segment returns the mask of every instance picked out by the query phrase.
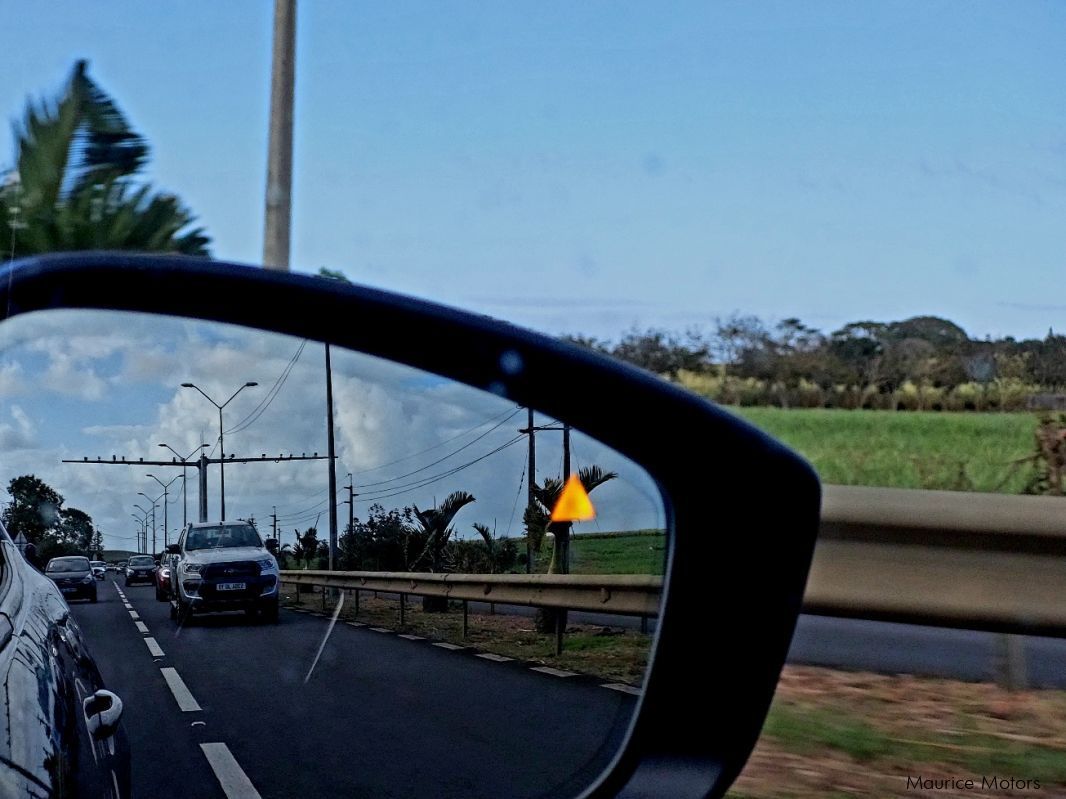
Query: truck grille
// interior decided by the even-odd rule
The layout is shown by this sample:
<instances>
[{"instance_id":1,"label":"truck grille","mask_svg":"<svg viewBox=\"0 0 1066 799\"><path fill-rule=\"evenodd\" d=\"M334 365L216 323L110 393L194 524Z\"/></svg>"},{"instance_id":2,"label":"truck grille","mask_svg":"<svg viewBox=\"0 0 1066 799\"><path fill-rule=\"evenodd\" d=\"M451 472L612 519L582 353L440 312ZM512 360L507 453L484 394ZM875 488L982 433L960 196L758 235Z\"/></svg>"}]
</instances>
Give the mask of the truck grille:
<instances>
[{"instance_id":1,"label":"truck grille","mask_svg":"<svg viewBox=\"0 0 1066 799\"><path fill-rule=\"evenodd\" d=\"M201 572L202 579L208 580L229 582L230 581L239 581L243 578L260 576L260 569L254 561L241 561L236 562L212 564L205 566Z\"/></svg>"}]
</instances>

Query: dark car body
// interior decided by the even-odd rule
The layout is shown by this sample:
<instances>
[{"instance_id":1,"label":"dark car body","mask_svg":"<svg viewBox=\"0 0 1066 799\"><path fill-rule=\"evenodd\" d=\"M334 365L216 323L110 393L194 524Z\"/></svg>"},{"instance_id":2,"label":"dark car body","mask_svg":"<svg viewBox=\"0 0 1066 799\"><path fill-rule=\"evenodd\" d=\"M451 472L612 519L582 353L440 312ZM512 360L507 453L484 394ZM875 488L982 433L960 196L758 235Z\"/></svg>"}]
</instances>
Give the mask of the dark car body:
<instances>
[{"instance_id":1,"label":"dark car body","mask_svg":"<svg viewBox=\"0 0 1066 799\"><path fill-rule=\"evenodd\" d=\"M97 602L97 593L96 578L92 571L89 560L83 556L68 556L51 559L45 567L45 576L52 580L66 600L85 599L93 602Z\"/></svg>"},{"instance_id":2,"label":"dark car body","mask_svg":"<svg viewBox=\"0 0 1066 799\"><path fill-rule=\"evenodd\" d=\"M125 570L125 585L128 586L136 582L150 583L154 583L156 565L154 559L150 556L133 556L128 561Z\"/></svg>"},{"instance_id":3,"label":"dark car body","mask_svg":"<svg viewBox=\"0 0 1066 799\"><path fill-rule=\"evenodd\" d=\"M0 795L15 797L45 796L56 797L91 796L123 798L130 796L130 759L128 741L120 721L100 728L98 711L107 707L110 718L121 716L121 701L105 691L97 666L87 650L81 632L56 584L27 563L0 523L0 685L0 721L6 733L0 737Z\"/></svg>"},{"instance_id":4,"label":"dark car body","mask_svg":"<svg viewBox=\"0 0 1066 799\"><path fill-rule=\"evenodd\" d=\"M172 554L168 554L163 556L158 567L155 572L156 599L159 601L168 601L172 598L174 566L178 556Z\"/></svg>"}]
</instances>

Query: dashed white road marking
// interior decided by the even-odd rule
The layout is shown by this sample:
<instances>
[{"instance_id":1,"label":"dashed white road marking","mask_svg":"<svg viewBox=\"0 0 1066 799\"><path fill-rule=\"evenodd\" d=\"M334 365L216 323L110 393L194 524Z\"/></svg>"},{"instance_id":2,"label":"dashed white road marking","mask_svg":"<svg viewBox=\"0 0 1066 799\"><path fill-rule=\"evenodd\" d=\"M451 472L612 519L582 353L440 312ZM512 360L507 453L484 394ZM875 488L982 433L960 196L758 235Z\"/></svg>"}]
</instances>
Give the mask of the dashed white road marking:
<instances>
[{"instance_id":1,"label":"dashed white road marking","mask_svg":"<svg viewBox=\"0 0 1066 799\"><path fill-rule=\"evenodd\" d=\"M480 653L475 656L495 662L508 662L514 660L513 658L492 653Z\"/></svg>"},{"instance_id":2,"label":"dashed white road marking","mask_svg":"<svg viewBox=\"0 0 1066 799\"><path fill-rule=\"evenodd\" d=\"M134 622L135 623L139 632L143 634L147 634L149 632L149 628L141 621Z\"/></svg>"},{"instance_id":3,"label":"dashed white road marking","mask_svg":"<svg viewBox=\"0 0 1066 799\"><path fill-rule=\"evenodd\" d=\"M411 634L402 634L398 637L408 640L414 641L418 641L425 640L425 637L420 636Z\"/></svg>"},{"instance_id":4,"label":"dashed white road marking","mask_svg":"<svg viewBox=\"0 0 1066 799\"><path fill-rule=\"evenodd\" d=\"M641 690L625 684L619 683L610 683L606 684L602 684L601 687L637 696L641 695Z\"/></svg>"},{"instance_id":5,"label":"dashed white road marking","mask_svg":"<svg viewBox=\"0 0 1066 799\"><path fill-rule=\"evenodd\" d=\"M140 618L138 613L134 610L130 610L129 613L132 619L137 620Z\"/></svg>"},{"instance_id":6,"label":"dashed white road marking","mask_svg":"<svg viewBox=\"0 0 1066 799\"><path fill-rule=\"evenodd\" d=\"M218 780L227 799L261 799L260 795L245 773L241 768L225 743L201 743L200 746Z\"/></svg>"},{"instance_id":7,"label":"dashed white road marking","mask_svg":"<svg viewBox=\"0 0 1066 799\"><path fill-rule=\"evenodd\" d=\"M171 667L160 668L162 675L175 698L180 710L184 712L200 711L201 708L194 698L175 668Z\"/></svg>"},{"instance_id":8,"label":"dashed white road marking","mask_svg":"<svg viewBox=\"0 0 1066 799\"><path fill-rule=\"evenodd\" d=\"M359 622L352 622L350 621L345 623L349 625L356 628L367 626L363 623Z\"/></svg>"},{"instance_id":9,"label":"dashed white road marking","mask_svg":"<svg viewBox=\"0 0 1066 799\"><path fill-rule=\"evenodd\" d=\"M387 628L377 627L370 627L369 629L376 632L383 633L390 633L393 631Z\"/></svg>"},{"instance_id":10,"label":"dashed white road marking","mask_svg":"<svg viewBox=\"0 0 1066 799\"><path fill-rule=\"evenodd\" d=\"M577 676L576 673L546 666L542 666L538 667L533 667L531 670L557 677L563 678Z\"/></svg>"},{"instance_id":11,"label":"dashed white road marking","mask_svg":"<svg viewBox=\"0 0 1066 799\"><path fill-rule=\"evenodd\" d=\"M436 642L432 644L434 646L449 650L460 650L466 647L445 642Z\"/></svg>"},{"instance_id":12,"label":"dashed white road marking","mask_svg":"<svg viewBox=\"0 0 1066 799\"><path fill-rule=\"evenodd\" d=\"M150 652L153 657L164 657L164 653L154 638L149 636L143 639L145 642Z\"/></svg>"}]
</instances>

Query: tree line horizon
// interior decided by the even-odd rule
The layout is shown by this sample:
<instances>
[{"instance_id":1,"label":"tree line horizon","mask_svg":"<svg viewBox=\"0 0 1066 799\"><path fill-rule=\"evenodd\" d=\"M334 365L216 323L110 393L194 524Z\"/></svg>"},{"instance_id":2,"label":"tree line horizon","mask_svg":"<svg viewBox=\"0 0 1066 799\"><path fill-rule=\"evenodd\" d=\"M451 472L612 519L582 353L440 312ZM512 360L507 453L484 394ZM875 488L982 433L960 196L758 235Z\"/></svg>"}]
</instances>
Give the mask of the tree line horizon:
<instances>
[{"instance_id":1,"label":"tree line horizon","mask_svg":"<svg viewBox=\"0 0 1066 799\"><path fill-rule=\"evenodd\" d=\"M771 326L752 314L716 318L709 330L689 329L681 333L660 328L631 329L615 342L581 335L563 335L564 340L639 367L686 386L727 405L896 410L979 411L1057 410L1066 407L1066 350L1066 337L1050 330L1045 338L972 338L958 324L939 316L923 315L896 321L856 321L827 334L792 317Z\"/></svg>"}]
</instances>

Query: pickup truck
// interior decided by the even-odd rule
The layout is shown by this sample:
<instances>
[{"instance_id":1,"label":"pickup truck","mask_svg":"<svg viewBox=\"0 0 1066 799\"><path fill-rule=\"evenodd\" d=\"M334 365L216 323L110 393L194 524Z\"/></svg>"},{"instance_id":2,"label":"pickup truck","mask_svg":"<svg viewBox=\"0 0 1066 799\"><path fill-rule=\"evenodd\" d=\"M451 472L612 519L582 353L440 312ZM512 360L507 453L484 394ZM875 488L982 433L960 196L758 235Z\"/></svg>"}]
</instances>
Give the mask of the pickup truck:
<instances>
[{"instance_id":1,"label":"pickup truck","mask_svg":"<svg viewBox=\"0 0 1066 799\"><path fill-rule=\"evenodd\" d=\"M267 549L255 528L246 521L188 523L176 543L168 547L168 553L178 556L172 567L172 583L171 618L183 625L194 613L241 610L275 624L279 617L279 571L276 559Z\"/></svg>"}]
</instances>

